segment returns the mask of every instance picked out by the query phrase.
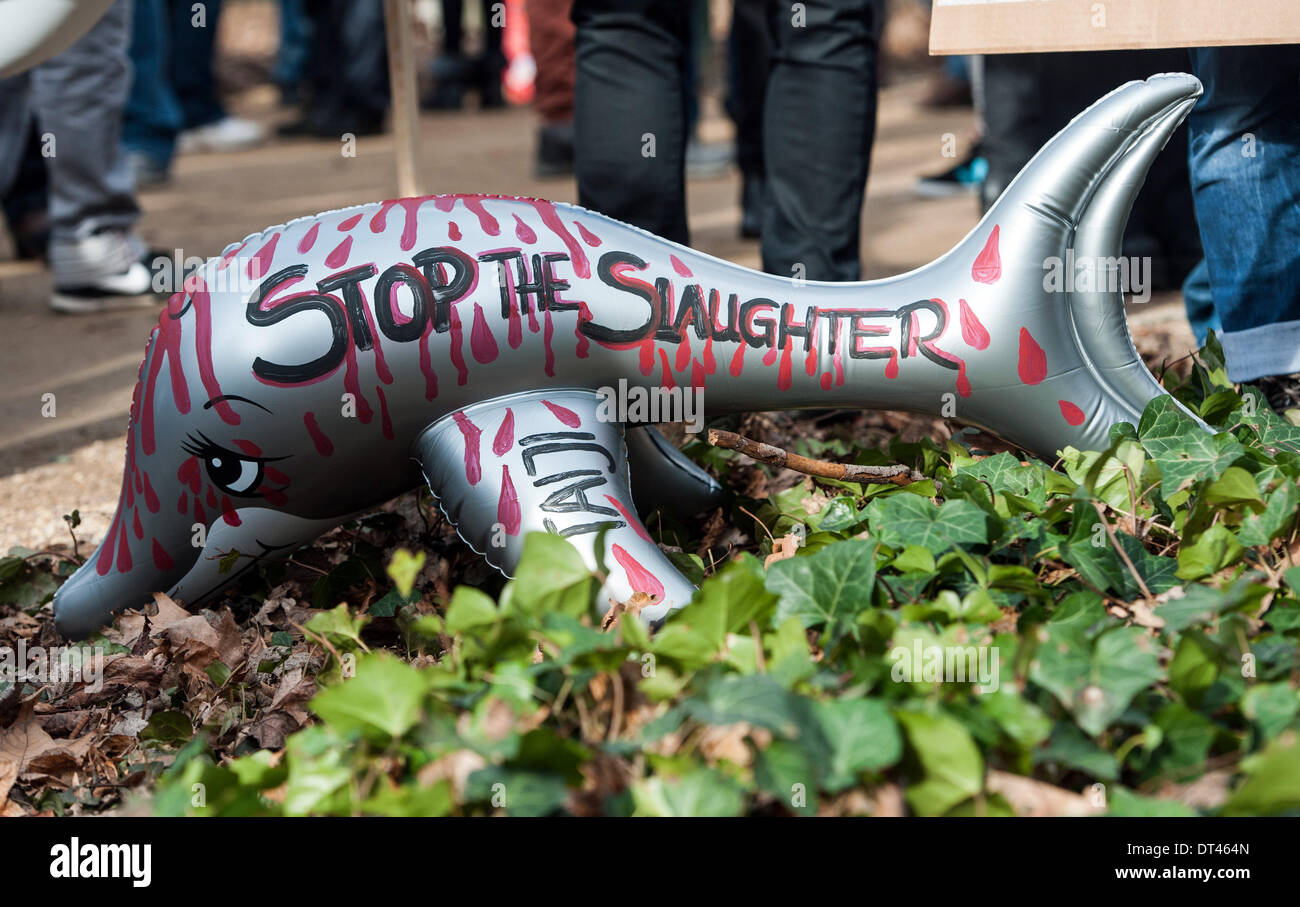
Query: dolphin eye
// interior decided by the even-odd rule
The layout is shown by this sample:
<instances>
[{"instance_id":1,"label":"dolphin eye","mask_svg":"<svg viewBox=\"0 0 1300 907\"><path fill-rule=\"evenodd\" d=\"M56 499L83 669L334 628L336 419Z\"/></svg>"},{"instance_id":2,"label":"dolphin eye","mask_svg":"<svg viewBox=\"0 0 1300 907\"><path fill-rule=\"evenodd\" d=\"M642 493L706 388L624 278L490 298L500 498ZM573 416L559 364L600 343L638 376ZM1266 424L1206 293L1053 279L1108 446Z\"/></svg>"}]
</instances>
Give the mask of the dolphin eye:
<instances>
[{"instance_id":1,"label":"dolphin eye","mask_svg":"<svg viewBox=\"0 0 1300 907\"><path fill-rule=\"evenodd\" d=\"M205 466L209 477L213 484L230 493L237 494L248 494L260 484L263 474L263 463L259 460L240 458L225 452L218 454L214 453L205 457Z\"/></svg>"},{"instance_id":2,"label":"dolphin eye","mask_svg":"<svg viewBox=\"0 0 1300 907\"><path fill-rule=\"evenodd\" d=\"M202 460L208 477L214 486L229 494L240 496L256 496L264 475L264 464L268 458L254 457L234 452L214 442L200 432L198 437L190 436L182 446L184 450Z\"/></svg>"}]
</instances>

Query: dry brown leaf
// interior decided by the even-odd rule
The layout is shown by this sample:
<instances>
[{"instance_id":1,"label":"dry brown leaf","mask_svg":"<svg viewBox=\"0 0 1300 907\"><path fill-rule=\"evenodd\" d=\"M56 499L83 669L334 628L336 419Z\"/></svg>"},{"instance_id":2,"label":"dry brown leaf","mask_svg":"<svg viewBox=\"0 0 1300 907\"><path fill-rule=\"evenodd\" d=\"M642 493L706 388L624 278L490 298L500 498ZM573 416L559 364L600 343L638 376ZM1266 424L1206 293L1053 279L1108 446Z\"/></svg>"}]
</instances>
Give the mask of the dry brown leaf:
<instances>
[{"instance_id":1,"label":"dry brown leaf","mask_svg":"<svg viewBox=\"0 0 1300 907\"><path fill-rule=\"evenodd\" d=\"M153 597L157 607L157 613L150 617L150 632L152 636L159 636L167 630L174 624L192 617L191 613L182 608L168 596L162 593L154 593Z\"/></svg>"},{"instance_id":2,"label":"dry brown leaf","mask_svg":"<svg viewBox=\"0 0 1300 907\"><path fill-rule=\"evenodd\" d=\"M1005 798L1019 816L1044 817L1071 816L1085 816L1103 813L1106 807L1095 805L1088 797L1028 777L990 769L986 777L986 787L990 792L999 794Z\"/></svg>"},{"instance_id":3,"label":"dry brown leaf","mask_svg":"<svg viewBox=\"0 0 1300 907\"><path fill-rule=\"evenodd\" d=\"M764 562L765 569L775 562L795 557L800 544L799 536L789 533L781 538L773 540L773 552L765 557Z\"/></svg>"},{"instance_id":4,"label":"dry brown leaf","mask_svg":"<svg viewBox=\"0 0 1300 907\"><path fill-rule=\"evenodd\" d=\"M611 598L609 608L602 619L601 627L602 631L609 631L618 626L621 616L625 613L635 616L639 615L642 609L648 605L653 604L653 599L646 593L639 591L635 591L627 602L620 602Z\"/></svg>"}]
</instances>

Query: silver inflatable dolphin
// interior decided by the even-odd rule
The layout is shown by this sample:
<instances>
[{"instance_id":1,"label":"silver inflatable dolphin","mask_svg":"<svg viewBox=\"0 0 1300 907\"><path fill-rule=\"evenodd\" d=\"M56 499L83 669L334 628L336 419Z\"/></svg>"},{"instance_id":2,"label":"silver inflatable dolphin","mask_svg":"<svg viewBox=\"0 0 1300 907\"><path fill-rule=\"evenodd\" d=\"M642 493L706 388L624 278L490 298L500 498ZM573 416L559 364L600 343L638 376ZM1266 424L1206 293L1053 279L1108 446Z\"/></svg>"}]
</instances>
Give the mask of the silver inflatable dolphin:
<instances>
[{"instance_id":1,"label":"silver inflatable dolphin","mask_svg":"<svg viewBox=\"0 0 1300 907\"><path fill-rule=\"evenodd\" d=\"M698 393L708 413L827 407L892 408L947 416L984 428L1049 458L1064 445L1103 448L1112 423L1138 420L1145 403L1163 392L1137 355L1126 328L1122 289L1102 278L1116 265L1128 212L1151 162L1201 93L1197 79L1176 73L1127 84L1093 105L1040 151L973 231L943 258L903 276L863 283L808 283L740 268L577 207L521 198L458 194L388 201L305 218L253 235L206 264L168 304L149 340L131 410L121 499L109 532L94 555L55 595L54 613L61 632L79 638L161 590L194 605L263 558L283 555L340 522L425 481L466 542L509 575L531 530L563 534L593 566L603 538L607 595L624 601L639 590L655 602L642 613L651 622L688 603L694 588L672 567L640 520L631 487L688 508L717 499L718 485L652 432L626 404L634 397L684 402ZM1049 261L1106 261L1090 279L1051 284ZM235 559L236 572L220 572L221 558Z\"/></svg>"}]
</instances>

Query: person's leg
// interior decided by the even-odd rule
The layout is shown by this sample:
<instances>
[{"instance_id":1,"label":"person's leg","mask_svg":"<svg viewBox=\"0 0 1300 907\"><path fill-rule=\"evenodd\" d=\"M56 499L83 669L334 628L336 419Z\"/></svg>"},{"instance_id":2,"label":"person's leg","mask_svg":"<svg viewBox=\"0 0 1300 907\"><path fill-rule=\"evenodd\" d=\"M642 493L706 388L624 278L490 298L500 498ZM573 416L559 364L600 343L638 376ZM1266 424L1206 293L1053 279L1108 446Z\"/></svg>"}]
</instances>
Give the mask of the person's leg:
<instances>
[{"instance_id":1,"label":"person's leg","mask_svg":"<svg viewBox=\"0 0 1300 907\"><path fill-rule=\"evenodd\" d=\"M198 11L190 0L166 0L173 5L169 25L171 56L169 70L171 83L181 106L184 129L189 130L209 125L225 118L226 113L217 95L213 65L217 28L221 7L221 0L206 0Z\"/></svg>"},{"instance_id":2,"label":"person's leg","mask_svg":"<svg viewBox=\"0 0 1300 907\"><path fill-rule=\"evenodd\" d=\"M877 84L878 5L870 0L809 0L801 5L774 4L775 45L767 91L764 124L764 156L766 171L766 209L762 232L763 266L769 273L823 280L856 280L860 275L859 239L861 209L875 127Z\"/></svg>"},{"instance_id":3,"label":"person's leg","mask_svg":"<svg viewBox=\"0 0 1300 907\"><path fill-rule=\"evenodd\" d=\"M153 181L165 178L174 156L176 139L183 126L183 114L170 80L170 10L165 7L164 0L127 0L133 7L130 43L130 63L134 73L125 109L122 136L127 149L141 158L141 175Z\"/></svg>"},{"instance_id":4,"label":"person's leg","mask_svg":"<svg viewBox=\"0 0 1300 907\"><path fill-rule=\"evenodd\" d=\"M530 0L527 9L530 42L536 65L534 104L541 120L536 165L538 176L553 176L571 173L573 168L574 62L574 27L570 18L572 0Z\"/></svg>"},{"instance_id":5,"label":"person's leg","mask_svg":"<svg viewBox=\"0 0 1300 907\"><path fill-rule=\"evenodd\" d=\"M576 27L575 158L579 204L684 244L688 242L684 172L686 117L683 77L687 44L687 3L681 0L575 0L573 16Z\"/></svg>"},{"instance_id":6,"label":"person's leg","mask_svg":"<svg viewBox=\"0 0 1300 907\"><path fill-rule=\"evenodd\" d=\"M751 238L760 236L763 213L763 194L764 174L762 125L764 101L771 62L771 38L762 4L746 0L738 0L733 5L732 24L728 42L728 90L726 109L736 128L736 162L742 174L742 206L741 236Z\"/></svg>"},{"instance_id":7,"label":"person's leg","mask_svg":"<svg viewBox=\"0 0 1300 907\"><path fill-rule=\"evenodd\" d=\"M1199 48L1191 52L1193 70L1205 86L1204 95L1190 113L1190 168L1198 221L1205 250L1214 307L1224 327L1223 342L1229 378L1239 382L1300 372L1300 63L1300 49L1294 46Z\"/></svg>"},{"instance_id":8,"label":"person's leg","mask_svg":"<svg viewBox=\"0 0 1300 907\"><path fill-rule=\"evenodd\" d=\"M128 48L131 12L129 0L117 0L94 27L70 48L33 70L31 100L43 130L57 142L49 163L51 224L50 261L56 289L54 306L71 310L93 310L149 292L152 274L141 262L148 252L131 230L139 216L131 171L121 141L122 118L131 78Z\"/></svg>"},{"instance_id":9,"label":"person's leg","mask_svg":"<svg viewBox=\"0 0 1300 907\"><path fill-rule=\"evenodd\" d=\"M31 111L29 95L30 81L27 72L0 80L0 196L8 196L15 188L31 121Z\"/></svg>"},{"instance_id":10,"label":"person's leg","mask_svg":"<svg viewBox=\"0 0 1300 907\"><path fill-rule=\"evenodd\" d=\"M359 128L350 131L380 131L389 102L387 50L382 0L333 0L339 8L336 19L340 24L343 57L336 63L341 67L344 110L351 112L350 120Z\"/></svg>"}]
</instances>

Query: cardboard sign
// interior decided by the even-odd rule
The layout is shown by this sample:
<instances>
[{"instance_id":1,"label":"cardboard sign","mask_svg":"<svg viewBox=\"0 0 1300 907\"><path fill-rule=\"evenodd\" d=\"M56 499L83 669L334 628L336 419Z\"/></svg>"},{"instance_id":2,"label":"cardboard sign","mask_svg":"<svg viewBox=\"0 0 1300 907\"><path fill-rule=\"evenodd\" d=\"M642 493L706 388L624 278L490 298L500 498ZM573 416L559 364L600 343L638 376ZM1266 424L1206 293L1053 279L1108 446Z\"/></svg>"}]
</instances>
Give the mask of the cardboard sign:
<instances>
[{"instance_id":1,"label":"cardboard sign","mask_svg":"<svg viewBox=\"0 0 1300 907\"><path fill-rule=\"evenodd\" d=\"M1300 43L1300 0L935 0L930 39L930 54L1001 53Z\"/></svg>"}]
</instances>

